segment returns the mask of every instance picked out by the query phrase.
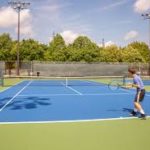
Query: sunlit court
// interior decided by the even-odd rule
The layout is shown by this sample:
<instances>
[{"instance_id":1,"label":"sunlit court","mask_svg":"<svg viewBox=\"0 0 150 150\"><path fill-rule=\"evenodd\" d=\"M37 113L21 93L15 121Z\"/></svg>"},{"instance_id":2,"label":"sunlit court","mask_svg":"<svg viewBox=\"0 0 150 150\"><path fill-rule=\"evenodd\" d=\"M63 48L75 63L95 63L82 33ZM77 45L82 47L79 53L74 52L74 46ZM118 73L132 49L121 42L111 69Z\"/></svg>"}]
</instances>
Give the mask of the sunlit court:
<instances>
[{"instance_id":1,"label":"sunlit court","mask_svg":"<svg viewBox=\"0 0 150 150\"><path fill-rule=\"evenodd\" d=\"M47 0L0 0L0 150L150 150L150 44L150 0Z\"/></svg>"},{"instance_id":2,"label":"sunlit court","mask_svg":"<svg viewBox=\"0 0 150 150\"><path fill-rule=\"evenodd\" d=\"M78 121L106 120L121 119L130 117L130 112L132 109L132 103L135 94L135 90L131 89L125 89L121 88L114 90L109 89L108 85L99 81L95 80L90 80L82 78L78 79L71 79L63 78L65 79L45 80L24 80L17 84L1 92L0 105L0 123L15 123L29 122L33 123L40 122L64 122L71 121L73 122ZM150 104L149 98L150 94L147 91L143 105L147 114L150 114L149 110Z\"/></svg>"}]
</instances>

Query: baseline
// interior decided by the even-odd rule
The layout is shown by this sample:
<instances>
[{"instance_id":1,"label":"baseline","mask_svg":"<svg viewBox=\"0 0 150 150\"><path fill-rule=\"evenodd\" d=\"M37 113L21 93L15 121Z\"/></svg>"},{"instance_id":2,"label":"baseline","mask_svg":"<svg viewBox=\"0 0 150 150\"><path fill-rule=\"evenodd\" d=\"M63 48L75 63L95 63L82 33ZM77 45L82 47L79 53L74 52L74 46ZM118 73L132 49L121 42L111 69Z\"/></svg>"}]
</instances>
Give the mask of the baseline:
<instances>
[{"instance_id":1,"label":"baseline","mask_svg":"<svg viewBox=\"0 0 150 150\"><path fill-rule=\"evenodd\" d=\"M45 124L50 123L48 124L61 123L75 123L90 122L105 121L114 121L121 120L125 120L140 119L136 117L117 117L119 118L114 118L100 119L94 119L80 120L67 120L53 121L33 121L27 122L29 121L25 122L0 122L0 125L11 124L9 125L14 124ZM150 118L150 116L145 117L148 119Z\"/></svg>"}]
</instances>

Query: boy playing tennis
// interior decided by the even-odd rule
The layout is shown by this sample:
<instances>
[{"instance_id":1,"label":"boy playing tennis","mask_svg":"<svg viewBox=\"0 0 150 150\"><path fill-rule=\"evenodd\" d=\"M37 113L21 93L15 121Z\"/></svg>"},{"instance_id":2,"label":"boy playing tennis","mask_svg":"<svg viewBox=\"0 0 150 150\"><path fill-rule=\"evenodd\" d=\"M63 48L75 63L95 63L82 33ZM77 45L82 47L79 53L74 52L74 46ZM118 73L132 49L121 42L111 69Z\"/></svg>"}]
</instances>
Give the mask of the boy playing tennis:
<instances>
[{"instance_id":1,"label":"boy playing tennis","mask_svg":"<svg viewBox=\"0 0 150 150\"><path fill-rule=\"evenodd\" d=\"M133 84L132 84L129 86L135 87L137 92L136 91L136 95L134 101L134 109L131 113L132 116L136 116L138 111L139 113L140 111L141 117L142 119L146 119L146 116L144 111L140 103L141 102L143 101L145 95L145 91L143 82L140 76L136 74L136 70L131 68L128 69L129 75L130 73L133 78Z\"/></svg>"}]
</instances>

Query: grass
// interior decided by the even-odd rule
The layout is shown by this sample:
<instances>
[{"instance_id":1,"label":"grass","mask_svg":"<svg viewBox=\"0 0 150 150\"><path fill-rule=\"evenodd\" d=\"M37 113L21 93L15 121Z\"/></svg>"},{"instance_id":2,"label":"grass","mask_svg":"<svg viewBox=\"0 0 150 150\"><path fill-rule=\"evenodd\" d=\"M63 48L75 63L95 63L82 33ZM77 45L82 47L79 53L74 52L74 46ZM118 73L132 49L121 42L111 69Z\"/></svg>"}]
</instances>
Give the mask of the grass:
<instances>
[{"instance_id":1,"label":"grass","mask_svg":"<svg viewBox=\"0 0 150 150\"><path fill-rule=\"evenodd\" d=\"M109 79L95 79L90 81L93 81L96 82L94 81L106 84L108 84L113 80ZM150 84L149 86L145 86L146 91L150 92ZM116 81L120 82L122 80L117 80L116 78Z\"/></svg>"},{"instance_id":2,"label":"grass","mask_svg":"<svg viewBox=\"0 0 150 150\"><path fill-rule=\"evenodd\" d=\"M101 150L99 149L106 150L139 150L143 149L145 150L149 150L150 146L150 141L149 143L150 135L150 119L145 120L135 119L130 120L126 120L106 121L71 123L64 123L30 124L26 124L0 125L0 146L2 150L60 150Z\"/></svg>"},{"instance_id":3,"label":"grass","mask_svg":"<svg viewBox=\"0 0 150 150\"><path fill-rule=\"evenodd\" d=\"M17 78L6 78L8 79L4 79L4 86L0 86L0 91L4 90L22 81L24 80Z\"/></svg>"},{"instance_id":4,"label":"grass","mask_svg":"<svg viewBox=\"0 0 150 150\"><path fill-rule=\"evenodd\" d=\"M145 86L146 91L150 92L150 86Z\"/></svg>"},{"instance_id":5,"label":"grass","mask_svg":"<svg viewBox=\"0 0 150 150\"><path fill-rule=\"evenodd\" d=\"M0 148L3 150L101 150L99 149L106 150L142 150L140 149L149 150L150 148L150 141L149 143L150 135L150 120L149 118L146 120L135 119L127 120L105 121L86 122L70 123L56 123L34 124L0 124ZM1 88L1 90L22 81L21 79L6 79L5 82L5 87ZM145 88L150 91L150 86Z\"/></svg>"}]
</instances>

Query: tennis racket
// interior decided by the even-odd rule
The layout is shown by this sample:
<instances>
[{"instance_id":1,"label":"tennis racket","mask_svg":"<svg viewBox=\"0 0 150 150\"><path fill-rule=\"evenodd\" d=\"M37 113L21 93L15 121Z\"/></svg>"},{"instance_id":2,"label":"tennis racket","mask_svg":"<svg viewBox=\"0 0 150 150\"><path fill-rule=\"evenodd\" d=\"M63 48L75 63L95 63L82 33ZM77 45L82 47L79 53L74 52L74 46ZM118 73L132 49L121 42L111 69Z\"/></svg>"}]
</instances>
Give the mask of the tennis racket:
<instances>
[{"instance_id":1,"label":"tennis racket","mask_svg":"<svg viewBox=\"0 0 150 150\"><path fill-rule=\"evenodd\" d=\"M112 81L108 84L108 88L113 91L120 89L118 88L128 89L126 86L117 81L114 80Z\"/></svg>"}]
</instances>

